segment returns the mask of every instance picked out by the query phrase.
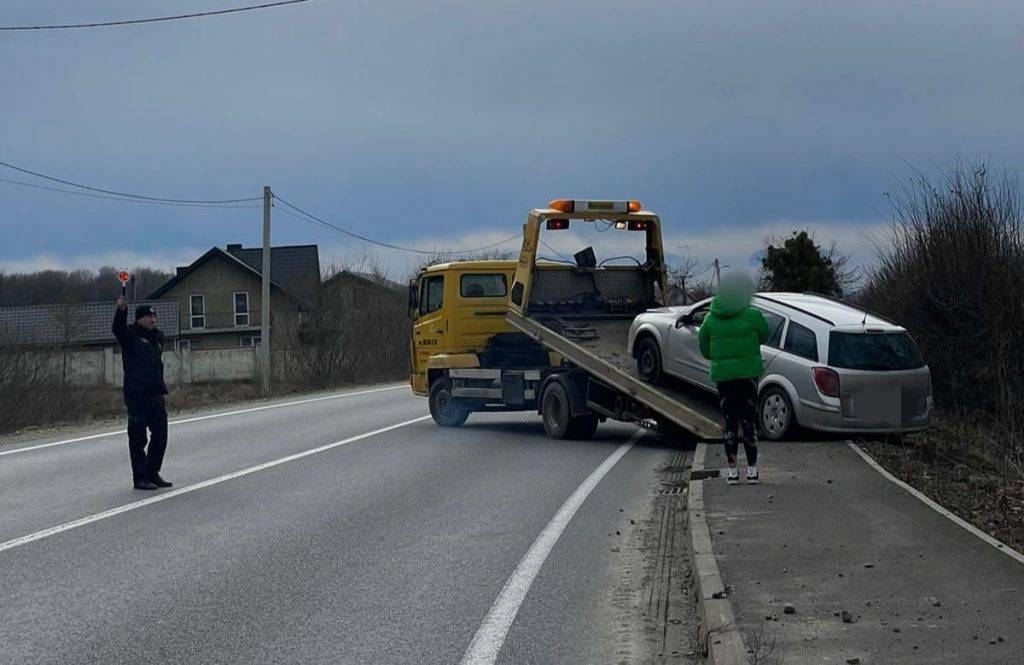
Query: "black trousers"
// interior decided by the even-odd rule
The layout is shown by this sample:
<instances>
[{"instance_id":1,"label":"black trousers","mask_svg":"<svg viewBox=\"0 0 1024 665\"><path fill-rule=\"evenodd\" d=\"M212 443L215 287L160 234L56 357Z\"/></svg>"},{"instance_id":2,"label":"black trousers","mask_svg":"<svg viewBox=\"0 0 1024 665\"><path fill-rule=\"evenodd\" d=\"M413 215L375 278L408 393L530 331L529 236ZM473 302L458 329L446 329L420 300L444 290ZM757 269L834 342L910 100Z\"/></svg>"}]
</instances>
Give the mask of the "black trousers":
<instances>
[{"instance_id":1,"label":"black trousers","mask_svg":"<svg viewBox=\"0 0 1024 665\"><path fill-rule=\"evenodd\" d=\"M721 411L725 422L723 436L727 459L730 464L735 464L738 447L737 434L741 435L748 465L756 465L757 457L756 417L757 407L757 382L753 379L736 379L717 383Z\"/></svg>"},{"instance_id":2,"label":"black trousers","mask_svg":"<svg viewBox=\"0 0 1024 665\"><path fill-rule=\"evenodd\" d=\"M167 415L163 395L148 395L146 396L126 396L125 400L128 412L128 441L133 477L136 482L160 472L167 444ZM148 449L147 451L147 428L149 432Z\"/></svg>"}]
</instances>

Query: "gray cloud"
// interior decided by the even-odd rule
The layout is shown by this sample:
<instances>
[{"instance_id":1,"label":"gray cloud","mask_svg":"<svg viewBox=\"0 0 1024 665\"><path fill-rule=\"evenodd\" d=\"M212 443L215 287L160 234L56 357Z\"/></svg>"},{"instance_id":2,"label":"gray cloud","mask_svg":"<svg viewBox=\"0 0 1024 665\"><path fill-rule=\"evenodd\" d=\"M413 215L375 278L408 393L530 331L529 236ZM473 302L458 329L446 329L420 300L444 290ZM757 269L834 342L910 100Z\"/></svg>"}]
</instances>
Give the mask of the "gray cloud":
<instances>
[{"instance_id":1,"label":"gray cloud","mask_svg":"<svg viewBox=\"0 0 1024 665\"><path fill-rule=\"evenodd\" d=\"M91 31L6 35L0 42L0 153L3 159L72 178L135 191L208 197L256 194L264 183L318 214L392 242L516 231L527 209L557 196L633 197L662 213L668 234L738 238L824 219L851 226L876 224L884 196L914 163L927 169L960 155L1016 165L1024 151L1024 89L1019 84L1024 6L1019 3L875 2L401 3L320 1L291 8L190 22ZM259 211L139 210L137 206L36 193L0 184L0 266L44 255L59 259L117 251L165 257L183 248L259 240ZM7 0L5 23L137 16L140 3L117 1L70 3ZM275 241L333 243L337 238L285 218L275 225ZM161 11L188 11L233 3L193 0L161 3Z\"/></svg>"}]
</instances>

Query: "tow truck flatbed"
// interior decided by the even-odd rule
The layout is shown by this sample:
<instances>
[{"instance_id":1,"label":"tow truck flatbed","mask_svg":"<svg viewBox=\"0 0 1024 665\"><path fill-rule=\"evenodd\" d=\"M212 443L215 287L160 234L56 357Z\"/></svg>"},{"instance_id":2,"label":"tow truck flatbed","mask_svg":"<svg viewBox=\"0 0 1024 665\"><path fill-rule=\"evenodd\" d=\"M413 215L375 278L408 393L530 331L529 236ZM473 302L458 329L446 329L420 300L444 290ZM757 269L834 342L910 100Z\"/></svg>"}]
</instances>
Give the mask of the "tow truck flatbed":
<instances>
[{"instance_id":1,"label":"tow truck flatbed","mask_svg":"<svg viewBox=\"0 0 1024 665\"><path fill-rule=\"evenodd\" d=\"M712 398L680 382L669 382L659 385L647 384L636 376L634 359L627 348L628 331L632 318L567 318L558 316L531 318L510 310L506 316L507 321L515 328L579 368L595 379L625 394L648 407L657 416L662 416L703 439L716 439L721 437L720 417ZM562 322L572 322L567 330Z\"/></svg>"}]
</instances>

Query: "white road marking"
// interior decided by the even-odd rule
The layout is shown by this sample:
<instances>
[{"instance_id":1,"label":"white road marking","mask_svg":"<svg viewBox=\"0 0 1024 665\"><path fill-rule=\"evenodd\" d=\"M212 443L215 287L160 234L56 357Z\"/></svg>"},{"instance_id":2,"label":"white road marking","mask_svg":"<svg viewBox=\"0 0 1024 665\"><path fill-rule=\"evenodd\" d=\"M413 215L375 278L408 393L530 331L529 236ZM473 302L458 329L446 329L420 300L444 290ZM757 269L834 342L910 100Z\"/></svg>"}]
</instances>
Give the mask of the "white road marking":
<instances>
[{"instance_id":1,"label":"white road marking","mask_svg":"<svg viewBox=\"0 0 1024 665\"><path fill-rule=\"evenodd\" d=\"M644 432L640 430L621 445L598 466L579 486L560 508L532 545L506 583L479 628L461 660L461 665L490 665L495 662L517 613L535 578L553 547L575 514L592 491L614 466L634 445Z\"/></svg>"},{"instance_id":2,"label":"white road marking","mask_svg":"<svg viewBox=\"0 0 1024 665\"><path fill-rule=\"evenodd\" d=\"M871 466L884 477L901 487L929 507L980 539L1019 562L1024 564L1024 555L966 521L934 501L918 490L893 475L884 468L873 458L852 442L848 442L849 446Z\"/></svg>"},{"instance_id":3,"label":"white road marking","mask_svg":"<svg viewBox=\"0 0 1024 665\"><path fill-rule=\"evenodd\" d=\"M147 498L39 531L1 543L0 548L1 552L109 518L153 504L277 466L380 434L413 424L431 418L427 415L354 436L345 439L223 475L166 492L155 494Z\"/></svg>"},{"instance_id":4,"label":"white road marking","mask_svg":"<svg viewBox=\"0 0 1024 665\"><path fill-rule=\"evenodd\" d=\"M368 394L408 387L408 383L399 385L330 395L262 406L177 420L168 422L169 426L177 425L273 409L286 407L321 401ZM0 451L0 456L10 455L83 441L105 438L118 435L125 436L125 429L91 435L4 451Z\"/></svg>"}]
</instances>

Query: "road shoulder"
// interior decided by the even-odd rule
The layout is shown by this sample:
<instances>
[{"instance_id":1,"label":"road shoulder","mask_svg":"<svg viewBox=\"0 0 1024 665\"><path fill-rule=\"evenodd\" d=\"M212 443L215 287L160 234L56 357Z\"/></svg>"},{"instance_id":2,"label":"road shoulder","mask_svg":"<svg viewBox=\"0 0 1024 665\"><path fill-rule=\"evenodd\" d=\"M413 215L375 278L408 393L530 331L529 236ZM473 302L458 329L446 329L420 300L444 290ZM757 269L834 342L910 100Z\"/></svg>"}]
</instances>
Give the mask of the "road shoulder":
<instances>
[{"instance_id":1,"label":"road shoulder","mask_svg":"<svg viewBox=\"0 0 1024 665\"><path fill-rule=\"evenodd\" d=\"M1023 566L956 525L878 473L842 441L763 443L760 464L762 485L731 487L715 480L705 482L706 515L724 585L751 657L760 662L820 662L825 655L838 662L883 663L926 662L1014 663L1024 645ZM720 447L709 449L708 466L724 465Z\"/></svg>"}]
</instances>

